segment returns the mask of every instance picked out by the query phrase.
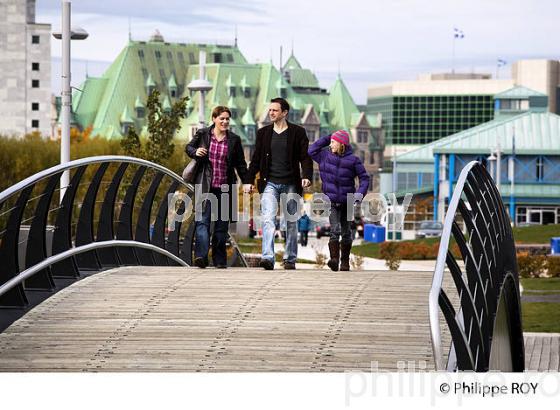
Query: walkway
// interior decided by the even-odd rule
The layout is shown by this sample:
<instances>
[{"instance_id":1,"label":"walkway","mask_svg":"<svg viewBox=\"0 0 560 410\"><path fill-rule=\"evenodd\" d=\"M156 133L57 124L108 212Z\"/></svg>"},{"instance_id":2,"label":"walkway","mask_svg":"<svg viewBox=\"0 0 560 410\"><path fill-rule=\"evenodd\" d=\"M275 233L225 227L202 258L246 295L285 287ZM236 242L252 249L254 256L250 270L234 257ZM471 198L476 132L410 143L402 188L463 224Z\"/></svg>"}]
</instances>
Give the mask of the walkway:
<instances>
[{"instance_id":1,"label":"walkway","mask_svg":"<svg viewBox=\"0 0 560 410\"><path fill-rule=\"evenodd\" d=\"M426 300L431 280L431 272L366 272L334 273L326 271L265 271L258 269L199 270L188 268L165 268L129 267L110 270L84 279L58 293L31 311L0 335L0 370L5 371L336 371L373 369L396 371L404 360L420 368L433 369Z\"/></svg>"}]
</instances>

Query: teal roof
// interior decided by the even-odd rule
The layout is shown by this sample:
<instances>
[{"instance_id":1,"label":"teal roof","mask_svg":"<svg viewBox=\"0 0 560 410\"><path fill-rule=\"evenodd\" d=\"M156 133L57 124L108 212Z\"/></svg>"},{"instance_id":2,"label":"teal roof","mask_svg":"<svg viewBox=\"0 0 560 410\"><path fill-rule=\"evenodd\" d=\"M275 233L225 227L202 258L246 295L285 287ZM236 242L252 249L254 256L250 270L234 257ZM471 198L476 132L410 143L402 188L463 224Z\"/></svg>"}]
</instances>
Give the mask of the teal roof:
<instances>
[{"instance_id":1,"label":"teal roof","mask_svg":"<svg viewBox=\"0 0 560 410\"><path fill-rule=\"evenodd\" d=\"M330 117L330 123L337 129L348 129L352 128L352 116L355 114L360 113L350 94L346 86L339 75L334 84L330 90L329 101Z\"/></svg>"},{"instance_id":2,"label":"teal roof","mask_svg":"<svg viewBox=\"0 0 560 410\"><path fill-rule=\"evenodd\" d=\"M494 96L494 99L527 99L530 97L546 97L547 95L531 89L521 86L517 86L500 93L499 93Z\"/></svg>"},{"instance_id":3,"label":"teal roof","mask_svg":"<svg viewBox=\"0 0 560 410\"><path fill-rule=\"evenodd\" d=\"M302 69L303 68L299 62L293 54L292 53L286 62L283 67L283 70L300 69Z\"/></svg>"},{"instance_id":4,"label":"teal roof","mask_svg":"<svg viewBox=\"0 0 560 410\"><path fill-rule=\"evenodd\" d=\"M250 109L248 106L241 120L241 124L244 125L255 125L255 122Z\"/></svg>"},{"instance_id":5,"label":"teal roof","mask_svg":"<svg viewBox=\"0 0 560 410\"><path fill-rule=\"evenodd\" d=\"M207 50L208 62L206 66L206 75L213 87L206 95L206 120L209 124L211 109L217 105L229 105L244 116L236 118L239 125L259 125L266 120L270 100L279 96L281 86L288 102L295 108L306 112L310 104L319 119L321 128L330 131L337 129L351 129L360 112L341 78L337 79L329 94L320 88L313 73L302 67L295 57L291 56L286 64L294 83L287 82L281 72L270 63L249 64L237 47L216 45L169 43L158 41L129 41L101 78L88 77L82 87L83 93L76 93L72 102L78 124L84 128L93 126L92 135L99 135L108 138L120 138L120 122L124 109L128 106L126 118L131 119L138 130L146 130L146 118L136 118L133 108L144 107L148 98L146 85L157 88L160 93L162 103L167 110L171 105L170 93L172 89L180 90L177 98L190 96L187 84L198 77L199 68L198 61L199 50ZM189 115L180 122L182 127L175 136L184 139L190 134L192 127L198 125L198 95L193 95L187 106ZM227 84L239 86L244 90L251 90L247 98L244 92L237 92L235 97L231 97ZM213 63L216 53L222 53L221 63ZM237 131L243 136L243 127L238 127ZM298 91L300 86L308 87L305 91Z\"/></svg>"},{"instance_id":6,"label":"teal roof","mask_svg":"<svg viewBox=\"0 0 560 410\"><path fill-rule=\"evenodd\" d=\"M125 107L121 115L120 120L121 123L126 123L130 124L134 122L132 118L129 113L128 106L125 106Z\"/></svg>"},{"instance_id":7,"label":"teal roof","mask_svg":"<svg viewBox=\"0 0 560 410\"><path fill-rule=\"evenodd\" d=\"M420 163L422 162L433 163L434 159L434 149L440 145L450 143L460 138L462 133L454 134L449 136L424 145L397 156L397 161L400 163ZM482 130L490 127L490 128L501 122L508 120L508 118L498 118L471 128L466 131L476 132L476 130Z\"/></svg>"},{"instance_id":8,"label":"teal roof","mask_svg":"<svg viewBox=\"0 0 560 410\"><path fill-rule=\"evenodd\" d=\"M460 153L487 154L499 144L503 153L512 153L512 138L515 134L515 148L516 154L525 155L535 154L546 155L560 155L560 116L549 112L540 113L528 112L499 121L494 120L486 123L484 127L476 127L443 139L434 149L434 153Z\"/></svg>"}]
</instances>

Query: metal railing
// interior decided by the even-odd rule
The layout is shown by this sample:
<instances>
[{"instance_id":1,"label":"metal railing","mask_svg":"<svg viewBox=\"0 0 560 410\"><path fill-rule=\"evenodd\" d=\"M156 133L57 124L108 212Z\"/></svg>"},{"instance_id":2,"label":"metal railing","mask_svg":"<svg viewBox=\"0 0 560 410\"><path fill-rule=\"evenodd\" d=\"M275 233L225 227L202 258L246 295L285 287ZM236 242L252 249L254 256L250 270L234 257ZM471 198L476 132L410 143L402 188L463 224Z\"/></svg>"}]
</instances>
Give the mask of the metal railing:
<instances>
[{"instance_id":1,"label":"metal railing","mask_svg":"<svg viewBox=\"0 0 560 410\"><path fill-rule=\"evenodd\" d=\"M100 156L81 159L47 169L25 179L0 193L0 307L25 307L28 302L26 292L34 290L56 291L55 278L75 279L80 277L80 271L99 271L106 268L129 265L186 266L191 264L195 223L192 218L169 221L168 197L180 190L193 200L194 189L179 176L163 166L141 159L122 156ZM248 266L234 239L230 236L228 265ZM61 173L67 170L73 173L70 184L65 188L61 202L56 201ZM27 239L22 233L28 229Z\"/></svg>"},{"instance_id":2,"label":"metal railing","mask_svg":"<svg viewBox=\"0 0 560 410\"><path fill-rule=\"evenodd\" d=\"M490 175L480 163L473 161L466 165L459 177L446 214L429 300L429 313L432 343L436 370L462 370L485 371L494 370L519 372L524 370L524 348L522 331L518 273L514 240L510 222L500 195ZM439 314L441 308L451 339L451 345L446 364L444 358ZM443 289L443 283L446 265L459 298L449 297ZM454 246L459 252L465 268L460 266L452 252ZM464 224L465 234L461 229L459 223Z\"/></svg>"}]
</instances>

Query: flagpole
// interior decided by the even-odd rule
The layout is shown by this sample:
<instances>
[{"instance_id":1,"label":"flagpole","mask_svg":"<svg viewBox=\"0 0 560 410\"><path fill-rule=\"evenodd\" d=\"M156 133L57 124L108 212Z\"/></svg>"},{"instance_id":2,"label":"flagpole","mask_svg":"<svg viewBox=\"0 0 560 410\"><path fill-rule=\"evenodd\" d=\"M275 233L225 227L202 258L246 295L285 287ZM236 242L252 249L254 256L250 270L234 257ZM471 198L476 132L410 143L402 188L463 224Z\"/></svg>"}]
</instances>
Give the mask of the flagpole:
<instances>
[{"instance_id":1,"label":"flagpole","mask_svg":"<svg viewBox=\"0 0 560 410\"><path fill-rule=\"evenodd\" d=\"M452 74L456 73L455 72L455 46L456 36L454 32L453 37L452 54Z\"/></svg>"}]
</instances>

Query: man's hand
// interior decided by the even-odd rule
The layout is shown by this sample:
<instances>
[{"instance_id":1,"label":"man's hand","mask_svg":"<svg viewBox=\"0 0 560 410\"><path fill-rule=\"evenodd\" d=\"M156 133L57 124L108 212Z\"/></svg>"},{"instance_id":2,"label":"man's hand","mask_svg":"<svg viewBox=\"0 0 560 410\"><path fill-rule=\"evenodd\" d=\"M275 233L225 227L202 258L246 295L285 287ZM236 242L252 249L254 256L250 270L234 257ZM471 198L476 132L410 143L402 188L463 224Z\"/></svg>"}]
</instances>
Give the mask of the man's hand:
<instances>
[{"instance_id":1,"label":"man's hand","mask_svg":"<svg viewBox=\"0 0 560 410\"><path fill-rule=\"evenodd\" d=\"M253 190L253 185L251 184L244 184L243 187L243 192L246 193L251 193Z\"/></svg>"},{"instance_id":2,"label":"man's hand","mask_svg":"<svg viewBox=\"0 0 560 410\"><path fill-rule=\"evenodd\" d=\"M311 186L311 181L308 179L302 179L302 186L303 188L307 188L307 187Z\"/></svg>"}]
</instances>

